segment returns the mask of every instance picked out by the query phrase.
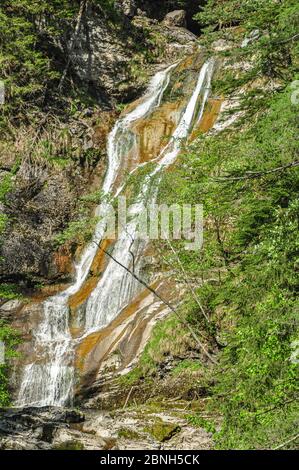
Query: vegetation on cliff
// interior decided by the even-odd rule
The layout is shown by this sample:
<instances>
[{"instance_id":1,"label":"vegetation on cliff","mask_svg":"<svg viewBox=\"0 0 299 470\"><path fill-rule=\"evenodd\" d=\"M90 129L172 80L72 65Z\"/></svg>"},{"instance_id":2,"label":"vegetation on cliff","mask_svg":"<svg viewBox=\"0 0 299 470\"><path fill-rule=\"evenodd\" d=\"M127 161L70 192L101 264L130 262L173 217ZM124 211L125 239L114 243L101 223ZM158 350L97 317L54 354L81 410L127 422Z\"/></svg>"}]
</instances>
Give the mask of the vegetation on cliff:
<instances>
[{"instance_id":1,"label":"vegetation on cliff","mask_svg":"<svg viewBox=\"0 0 299 470\"><path fill-rule=\"evenodd\" d=\"M0 320L0 407L8 406L11 402L11 398L9 392L8 376L8 372L10 367L10 360L13 358L18 357L18 354L16 350L16 347L19 342L19 335L16 331L6 324Z\"/></svg>"},{"instance_id":2,"label":"vegetation on cliff","mask_svg":"<svg viewBox=\"0 0 299 470\"><path fill-rule=\"evenodd\" d=\"M217 333L221 351L218 355L219 365L210 372L215 384L211 389L214 405L226 418L221 433L218 437L220 446L230 448L266 447L274 446L295 433L298 364L291 361L292 349L298 339L297 264L298 242L298 173L292 165L297 159L296 141L297 125L296 117L297 109L291 102L292 91L288 88L273 98L268 110L260 115L257 122L241 133L237 130L222 132L217 135L198 139L179 160L173 172L165 177L162 197L170 202L178 202L178 194L183 202L203 203L205 218L205 236L204 247L201 253L187 254L177 247L183 267L191 279L201 279L202 285L197 292L210 321L207 327L196 305L191 299L187 307L187 318L202 331ZM169 252L169 259L176 263ZM188 187L183 183L188 181Z\"/></svg>"},{"instance_id":3,"label":"vegetation on cliff","mask_svg":"<svg viewBox=\"0 0 299 470\"><path fill-rule=\"evenodd\" d=\"M179 312L202 338L217 364L209 364L177 317L172 315L157 325L136 369L121 380L130 392L132 386L169 374L172 378L182 374L185 379L184 392L199 390L208 398L210 412L223 417L221 429L213 421L204 423L200 416L190 412L189 420L212 431L217 447L223 449L275 448L286 442L285 448L294 448L298 413L298 221L298 94L295 89L298 77L298 6L296 1L258 0L240 2L236 0L209 0L196 16L201 28L205 27L201 39L207 55L216 54L221 68L216 74L211 96L216 101L230 100L234 104L223 118L228 120L230 114L239 117L230 126L206 135L199 135L188 145L171 170L165 173L159 189L159 199L165 203L203 204L205 224L204 247L200 252L186 252L180 242L173 242L173 251L168 244L157 243L156 248L169 265L188 276L201 305L186 294ZM44 242L51 256L55 240L64 244L76 235L83 236L88 219L75 219L83 200L84 211L91 201L82 197L84 184L90 181L85 169L95 169L102 154L99 148L85 148L80 139L70 137L69 128L82 122L82 116L95 101L75 75L59 44L61 27L76 23L82 1L4 1L0 11L0 60L6 91L6 103L1 107L0 128L5 136L0 147L0 229L3 244L10 230L22 235L4 252L8 254L28 249L35 253ZM61 272L50 273L48 257L41 253L29 267L10 259L2 273L1 301L14 298L13 282L21 280L26 287L34 288L42 267L47 266L42 279L61 280ZM92 1L92 5L102 9L107 22L122 29L114 1ZM12 329L0 322L0 340L5 340L7 359L13 357L18 338ZM130 67L138 70L141 63L151 61L156 49L156 42L150 53L142 54L148 38L146 33L145 41L134 52ZM7 385L7 365L0 365L0 406L9 404ZM176 359L175 365L161 372L167 357ZM35 201L48 216L44 221L35 205ZM166 2L173 7L185 6L187 2ZM83 133L91 123L83 117ZM40 233L51 234L45 240ZM51 199L58 202L49 208ZM15 152L9 150L13 141ZM25 214L30 223L24 223Z\"/></svg>"},{"instance_id":4,"label":"vegetation on cliff","mask_svg":"<svg viewBox=\"0 0 299 470\"><path fill-rule=\"evenodd\" d=\"M106 136L123 104L135 98L144 88L148 78L148 68L163 57L166 40L161 33L157 21L142 17L136 26L126 17L115 1L105 0L47 1L14 0L1 2L0 11L0 93L5 88L5 100L0 105L0 127L1 131L0 156L0 308L20 294L34 295L46 285L70 282L72 272L71 260L78 246L83 244L93 226L93 219L89 216L96 201L90 199L94 189L99 187L104 170ZM90 68L91 62L94 72L92 77ZM84 201L87 192L90 198ZM57 247L57 241L64 246Z\"/></svg>"},{"instance_id":5,"label":"vegetation on cliff","mask_svg":"<svg viewBox=\"0 0 299 470\"><path fill-rule=\"evenodd\" d=\"M233 95L237 104L230 113L240 113L234 124L219 132L197 137L185 150L170 172L165 173L160 189L160 200L169 204L175 203L204 204L204 246L201 252L185 252L183 243L174 241L174 248L191 283L197 283L196 293L209 320L204 319L196 301L190 296L181 308L186 318L210 344L211 351L217 352L218 365L202 367L200 378L194 386L194 374L190 374L190 389L205 385L210 399L209 409L224 418L220 432L213 434L217 447L224 449L275 448L286 440L285 448L294 448L298 413L298 363L296 352L298 345L298 163L298 106L294 86L298 71L298 47L297 43L298 7L294 1L225 2L210 0L198 19L208 25L201 40L212 50L221 38L224 51L217 54L222 61L221 78L213 82L212 98ZM157 326L136 370L129 375L131 385L139 378L150 375L159 376L161 364L169 357L191 356L187 332L174 316ZM158 246L176 274L182 269L169 245ZM199 359L186 359L182 369L193 371ZM250 39L240 47L242 40L246 37Z\"/></svg>"}]
</instances>

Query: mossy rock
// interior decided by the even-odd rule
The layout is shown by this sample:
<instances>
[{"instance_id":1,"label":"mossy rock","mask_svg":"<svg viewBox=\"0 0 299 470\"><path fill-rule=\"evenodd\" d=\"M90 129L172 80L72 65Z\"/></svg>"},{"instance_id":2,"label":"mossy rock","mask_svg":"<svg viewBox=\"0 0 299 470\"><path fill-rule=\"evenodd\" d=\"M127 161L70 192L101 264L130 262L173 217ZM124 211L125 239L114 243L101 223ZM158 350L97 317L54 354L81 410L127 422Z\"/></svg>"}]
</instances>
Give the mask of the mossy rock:
<instances>
[{"instance_id":1,"label":"mossy rock","mask_svg":"<svg viewBox=\"0 0 299 470\"><path fill-rule=\"evenodd\" d=\"M85 449L83 444L79 441L75 440L69 440L53 446L53 450L83 450Z\"/></svg>"},{"instance_id":2,"label":"mossy rock","mask_svg":"<svg viewBox=\"0 0 299 470\"><path fill-rule=\"evenodd\" d=\"M176 434L181 430L180 426L176 424L171 423L167 423L159 420L154 423L154 424L144 428L144 431L150 433L154 438L160 442L163 442L169 440Z\"/></svg>"},{"instance_id":3,"label":"mossy rock","mask_svg":"<svg viewBox=\"0 0 299 470\"><path fill-rule=\"evenodd\" d=\"M123 438L129 440L140 439L140 435L135 431L131 429L127 428L120 428L118 432L118 436L119 438Z\"/></svg>"}]
</instances>

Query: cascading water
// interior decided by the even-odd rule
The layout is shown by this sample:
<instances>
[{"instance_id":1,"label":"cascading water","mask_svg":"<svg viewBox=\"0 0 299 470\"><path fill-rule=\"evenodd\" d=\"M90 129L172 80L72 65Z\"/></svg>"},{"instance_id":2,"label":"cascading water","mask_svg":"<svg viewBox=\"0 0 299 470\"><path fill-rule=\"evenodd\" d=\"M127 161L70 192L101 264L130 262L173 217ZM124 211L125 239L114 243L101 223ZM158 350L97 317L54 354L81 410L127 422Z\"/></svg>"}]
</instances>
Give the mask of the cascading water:
<instances>
[{"instance_id":1,"label":"cascading water","mask_svg":"<svg viewBox=\"0 0 299 470\"><path fill-rule=\"evenodd\" d=\"M80 289L88 275L89 271L105 229L105 221L100 221L96 227L93 239L83 254L76 268L75 282L64 292L45 301L43 305L43 319L34 336L34 345L37 358L35 362L25 367L16 406L43 406L50 405L63 406L73 397L74 377L74 343L69 328L69 312L68 299ZM108 143L108 168L102 189L104 194L120 192L121 188L115 188L115 183L121 166L130 150L136 146L135 135L129 130L134 122L145 117L160 105L164 92L168 86L172 70L178 64L174 64L163 71L157 73L151 82L148 91L139 105L124 117L119 119L109 136ZM88 300L86 310L85 335L108 324L133 297L139 288L137 281L127 272L111 259L102 277ZM149 181L152 176L173 162L180 150L182 139L186 138L195 121L201 118L208 95L214 62L210 60L203 65L195 88L183 115L169 142L159 156L157 166L144 183L139 198L149 192ZM134 218L124 229L114 247L113 257L129 267L132 262L132 251L136 262L135 269L138 274L140 267L140 259L146 242L137 240L132 244L136 234L136 221ZM199 112L198 107L199 96L202 97Z\"/></svg>"},{"instance_id":2,"label":"cascading water","mask_svg":"<svg viewBox=\"0 0 299 470\"><path fill-rule=\"evenodd\" d=\"M92 243L88 246L76 268L76 276L74 284L64 292L47 300L43 306L43 319L34 336L35 342L34 346L38 359L33 363L26 366L24 372L17 402L17 406L31 406L64 405L72 395L74 380L73 353L72 340L68 324L69 315L68 300L70 296L79 290L86 278L97 250L97 245L101 239L104 228L101 221L96 228ZM140 105L118 121L109 136L108 145L108 169L103 186L103 192L107 194L112 190L122 160L125 155L128 144L132 145L133 135L130 131L130 125L135 121L144 117L160 104L164 92L168 85L171 71L176 65L172 65L165 70L157 73L151 82L149 88Z\"/></svg>"},{"instance_id":3,"label":"cascading water","mask_svg":"<svg viewBox=\"0 0 299 470\"><path fill-rule=\"evenodd\" d=\"M140 286L138 282L130 273L120 266L116 265L115 261L111 259L101 279L88 300L86 311L86 323L85 328L87 333L105 326L113 320L121 309L130 301ZM186 138L189 132L191 126L195 118L200 119L202 115L209 91L213 67L213 61L211 60L204 64L200 73L197 84L185 111L169 143L162 151L156 168L148 175L137 199L141 200L139 206L142 211L142 200L146 200L146 195L149 191L149 183L153 176L163 168L169 166L175 159L180 151L182 140ZM136 217L125 227L120 235L113 252L113 257L127 267L132 268L133 261L132 254L134 258L134 270L137 275L140 269L140 256L147 241L138 239L136 235L138 222L137 220L139 211L138 206L135 207ZM203 95L199 115L195 117L199 94L203 91ZM151 202L154 202L153 197Z\"/></svg>"}]
</instances>

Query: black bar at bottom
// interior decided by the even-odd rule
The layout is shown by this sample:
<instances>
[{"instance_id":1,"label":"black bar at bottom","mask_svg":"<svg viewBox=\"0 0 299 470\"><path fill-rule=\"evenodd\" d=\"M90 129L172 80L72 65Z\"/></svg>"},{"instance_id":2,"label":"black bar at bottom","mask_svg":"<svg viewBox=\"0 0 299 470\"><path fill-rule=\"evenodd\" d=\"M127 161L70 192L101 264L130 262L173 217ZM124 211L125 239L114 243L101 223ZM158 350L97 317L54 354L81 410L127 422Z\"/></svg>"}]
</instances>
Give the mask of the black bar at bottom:
<instances>
[{"instance_id":1,"label":"black bar at bottom","mask_svg":"<svg viewBox=\"0 0 299 470\"><path fill-rule=\"evenodd\" d=\"M85 466L90 464L94 465L93 470L103 467L118 467L130 469L134 469L146 466L154 466L161 465L166 467L186 465L203 469L208 468L212 465L221 465L226 464L232 466L239 466L243 464L251 466L257 464L272 464L281 465L284 467L296 457L296 453L291 451L194 451L116 451L62 451L41 451L2 451L0 458L2 468L9 463L19 462L23 465L29 463L36 463L49 465L57 463L61 464Z\"/></svg>"}]
</instances>

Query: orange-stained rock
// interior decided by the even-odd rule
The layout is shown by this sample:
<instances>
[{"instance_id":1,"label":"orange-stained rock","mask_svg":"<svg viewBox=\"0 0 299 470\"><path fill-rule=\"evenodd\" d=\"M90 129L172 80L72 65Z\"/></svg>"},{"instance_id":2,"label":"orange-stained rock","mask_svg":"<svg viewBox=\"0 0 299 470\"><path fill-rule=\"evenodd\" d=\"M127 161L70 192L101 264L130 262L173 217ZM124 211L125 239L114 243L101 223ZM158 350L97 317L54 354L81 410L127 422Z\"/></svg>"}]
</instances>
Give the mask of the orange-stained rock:
<instances>
[{"instance_id":1,"label":"orange-stained rock","mask_svg":"<svg viewBox=\"0 0 299 470\"><path fill-rule=\"evenodd\" d=\"M67 247L65 246L61 247L58 251L54 253L53 258L54 258L54 262L57 268L57 271L62 274L69 274L73 273L74 269L72 260L72 256Z\"/></svg>"},{"instance_id":2,"label":"orange-stained rock","mask_svg":"<svg viewBox=\"0 0 299 470\"><path fill-rule=\"evenodd\" d=\"M105 112L101 112L99 119L99 121L95 127L94 128L94 132L92 140L93 140L94 145L98 147L99 148L104 148L106 147L107 137L113 126L116 118L116 113L107 111Z\"/></svg>"},{"instance_id":3,"label":"orange-stained rock","mask_svg":"<svg viewBox=\"0 0 299 470\"><path fill-rule=\"evenodd\" d=\"M191 136L191 140L195 139L199 134L208 132L214 125L219 115L223 101L223 98L215 99L210 98L207 103L205 110L201 119L199 123L194 131Z\"/></svg>"},{"instance_id":4,"label":"orange-stained rock","mask_svg":"<svg viewBox=\"0 0 299 470\"><path fill-rule=\"evenodd\" d=\"M165 103L155 111L150 118L140 121L135 125L136 132L139 136L139 150L140 148L139 159L140 163L148 162L157 157L168 142L174 130L178 123L184 101L181 99L174 102Z\"/></svg>"},{"instance_id":5,"label":"orange-stained rock","mask_svg":"<svg viewBox=\"0 0 299 470\"><path fill-rule=\"evenodd\" d=\"M104 240L101 246L103 248L98 250L96 255L91 266L89 275L87 279L84 283L80 290L73 295L69 299L69 305L71 309L76 309L85 302L93 290L96 286L103 271L105 267L106 261L106 256L103 250L107 250L113 242L112 240Z\"/></svg>"},{"instance_id":6,"label":"orange-stained rock","mask_svg":"<svg viewBox=\"0 0 299 470\"><path fill-rule=\"evenodd\" d=\"M109 325L98 332L93 333L87 337L82 340L77 349L76 354L76 366L83 371L85 368L85 361L88 356L96 346L106 338L111 338L112 333L121 325L124 324L134 316L140 307L145 298L149 296L150 294L148 290L144 290L126 307L125 307L115 320L112 321ZM103 355L102 359L108 354L111 349L115 345L115 341L109 345L108 351L103 348ZM153 288L157 288L159 281L157 281L151 285ZM96 364L99 368L100 363Z\"/></svg>"},{"instance_id":7,"label":"orange-stained rock","mask_svg":"<svg viewBox=\"0 0 299 470\"><path fill-rule=\"evenodd\" d=\"M62 284L54 284L43 286L38 290L34 291L34 293L28 293L26 296L30 304L40 303L52 296L56 295L65 290L66 290L69 285L69 283L67 283Z\"/></svg>"}]
</instances>

